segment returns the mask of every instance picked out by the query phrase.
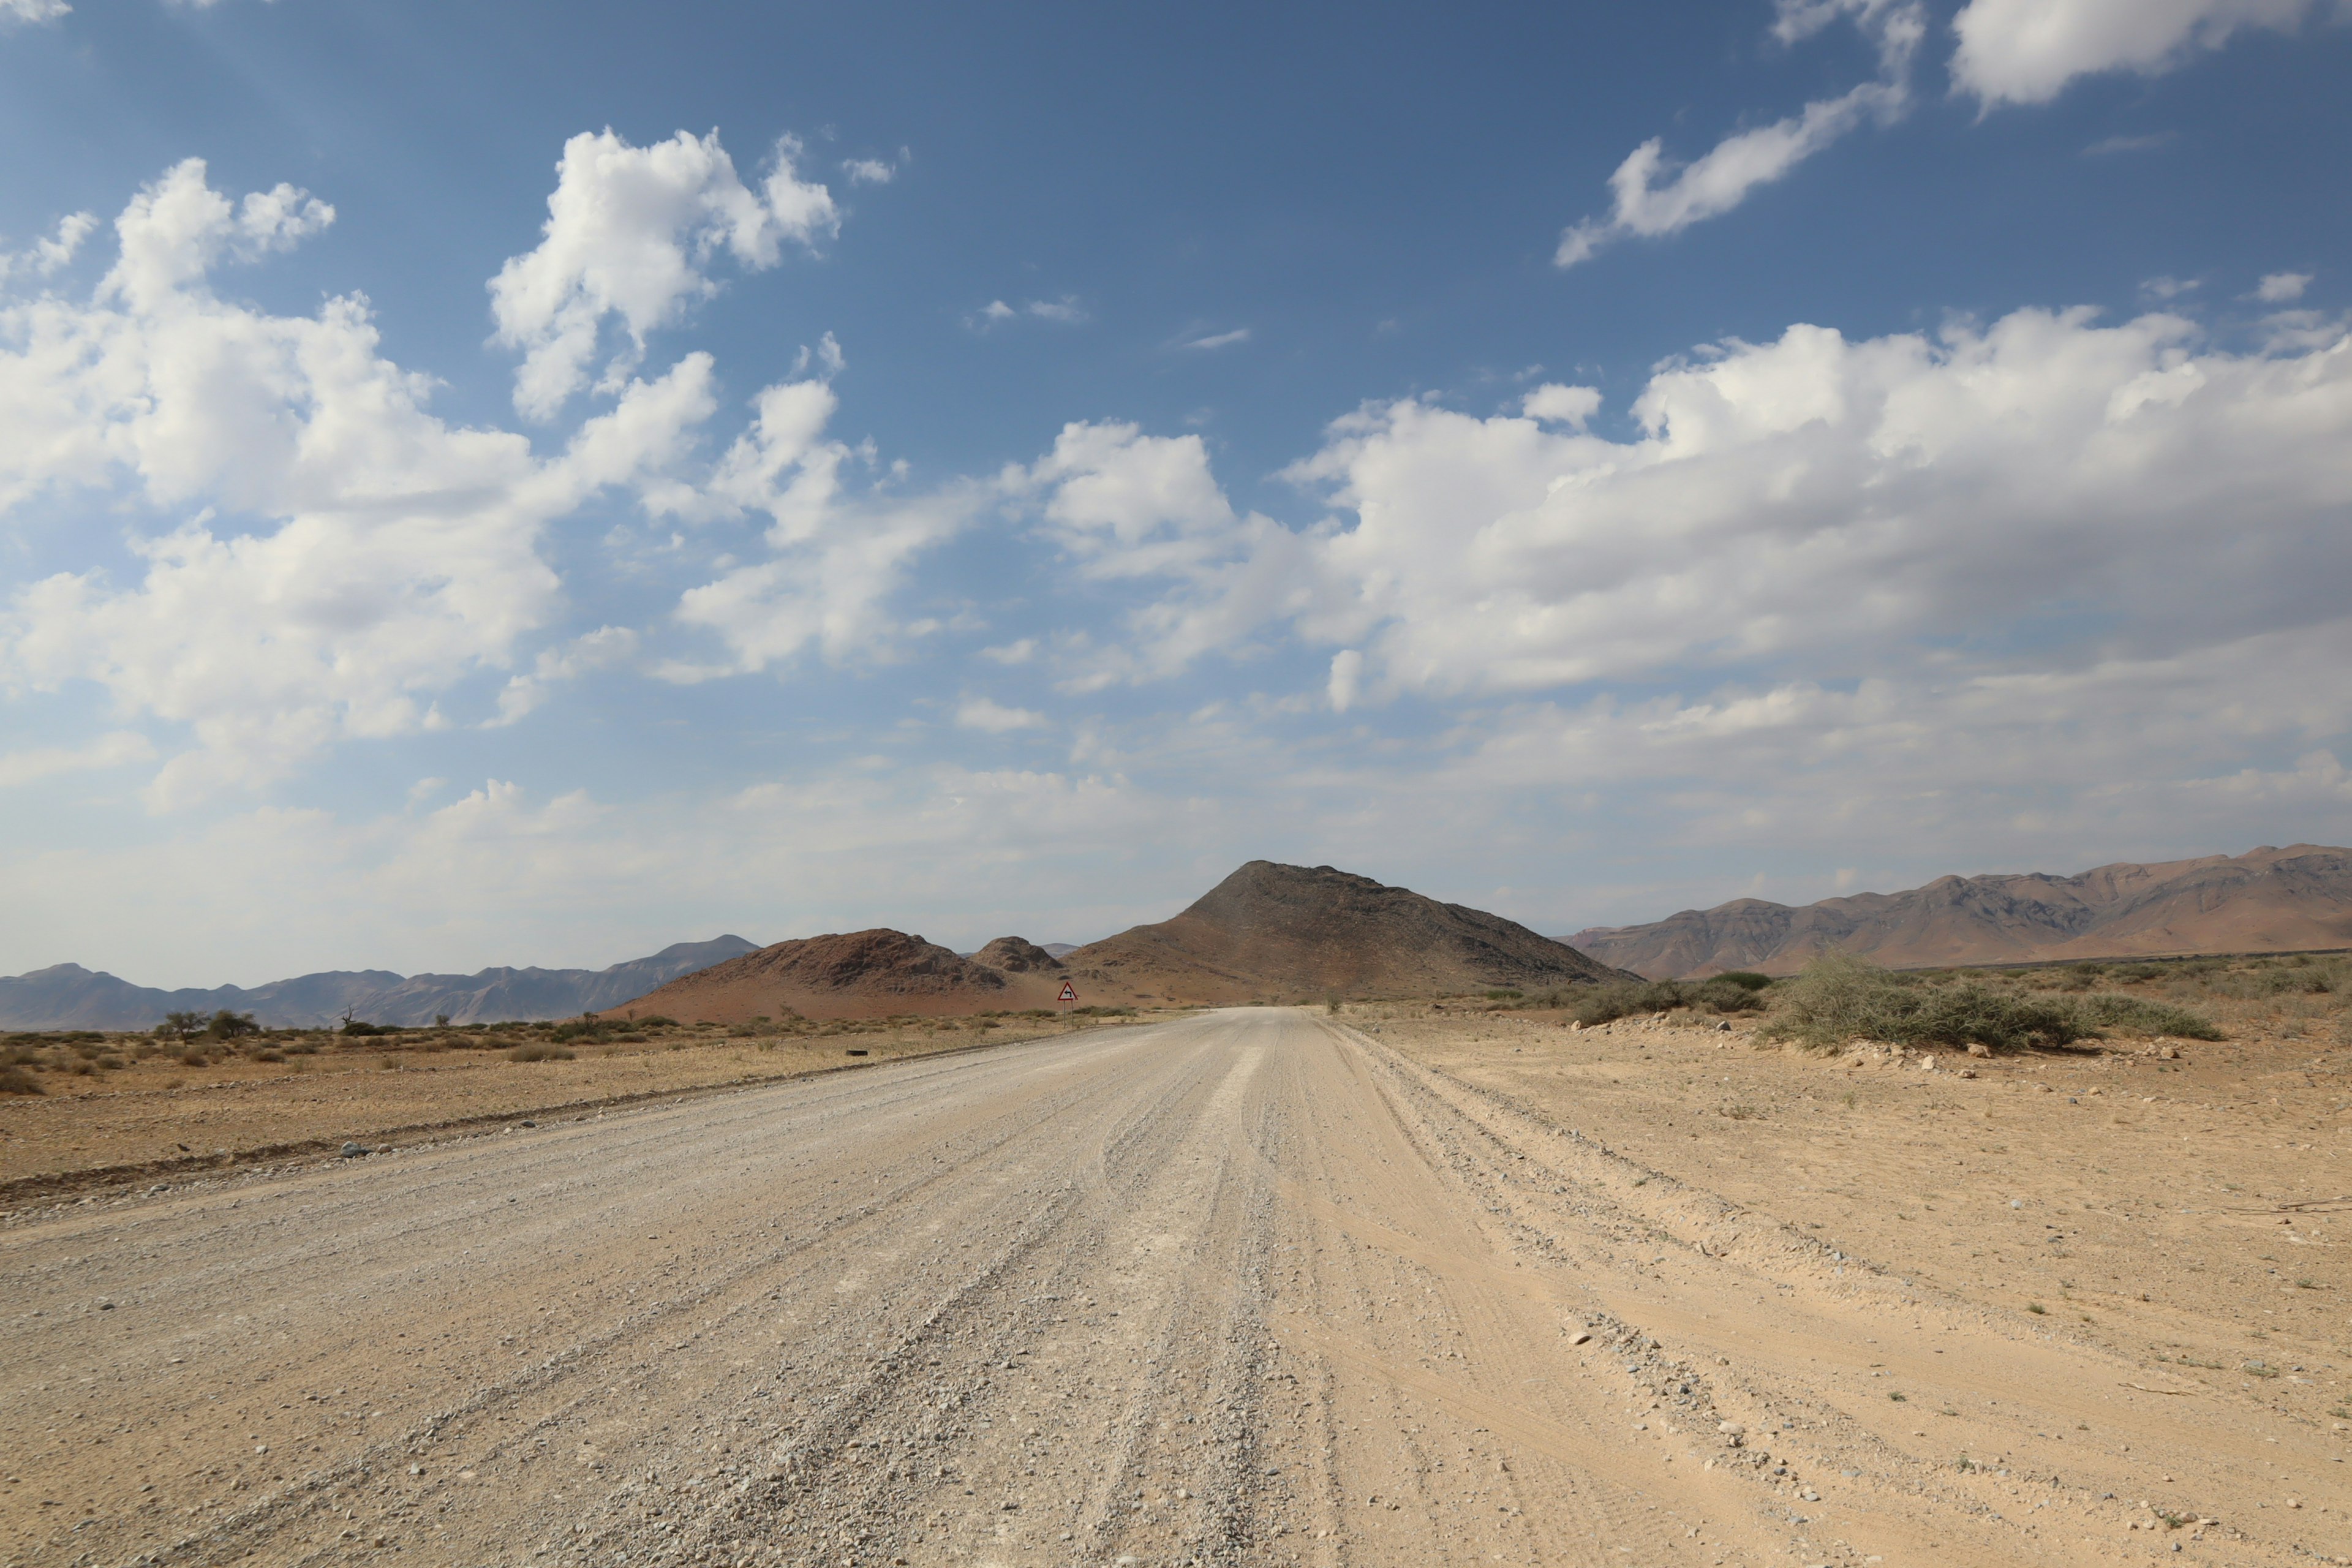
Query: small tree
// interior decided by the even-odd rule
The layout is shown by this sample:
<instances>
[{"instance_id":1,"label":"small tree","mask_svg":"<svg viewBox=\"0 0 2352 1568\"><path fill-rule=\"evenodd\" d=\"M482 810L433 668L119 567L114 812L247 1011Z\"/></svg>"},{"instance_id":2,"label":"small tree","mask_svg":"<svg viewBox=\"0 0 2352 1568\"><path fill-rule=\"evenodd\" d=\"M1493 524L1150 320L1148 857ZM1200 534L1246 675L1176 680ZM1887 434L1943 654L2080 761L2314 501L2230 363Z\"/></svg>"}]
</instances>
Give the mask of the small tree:
<instances>
[{"instance_id":1,"label":"small tree","mask_svg":"<svg viewBox=\"0 0 2352 1568\"><path fill-rule=\"evenodd\" d=\"M194 1011L173 1011L167 1014L165 1019L154 1027L153 1034L159 1037L170 1038L184 1044L189 1039L205 1031L208 1022L203 1014Z\"/></svg>"},{"instance_id":2,"label":"small tree","mask_svg":"<svg viewBox=\"0 0 2352 1568\"><path fill-rule=\"evenodd\" d=\"M234 1014L226 1008L215 1012L205 1025L202 1033L215 1039L232 1039L257 1034L260 1029L252 1014Z\"/></svg>"}]
</instances>

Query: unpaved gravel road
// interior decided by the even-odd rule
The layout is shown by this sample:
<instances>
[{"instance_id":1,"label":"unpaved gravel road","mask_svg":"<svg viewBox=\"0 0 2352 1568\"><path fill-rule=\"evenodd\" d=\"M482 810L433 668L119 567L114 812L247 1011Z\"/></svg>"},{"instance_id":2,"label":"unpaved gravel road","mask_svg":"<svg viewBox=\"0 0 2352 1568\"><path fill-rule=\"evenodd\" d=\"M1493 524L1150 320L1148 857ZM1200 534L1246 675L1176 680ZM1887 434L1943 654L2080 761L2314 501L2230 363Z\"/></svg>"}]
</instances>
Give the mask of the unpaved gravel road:
<instances>
[{"instance_id":1,"label":"unpaved gravel road","mask_svg":"<svg viewBox=\"0 0 2352 1568\"><path fill-rule=\"evenodd\" d=\"M2103 1352L1916 1291L1769 1219L1608 1152L1604 1127L1572 1131L1303 1011L1241 1010L724 1094L150 1197L94 1201L0 1229L0 1560L13 1563L2304 1563L2348 1550L2344 1475L2320 1434L2242 1428ZM1947 1402L1984 1421L2097 1435L2062 1475L1961 1468L1912 1430ZM2308 1475L2294 1509L2168 1528L2141 1505L2157 1476L2194 1465L2215 1489Z\"/></svg>"}]
</instances>

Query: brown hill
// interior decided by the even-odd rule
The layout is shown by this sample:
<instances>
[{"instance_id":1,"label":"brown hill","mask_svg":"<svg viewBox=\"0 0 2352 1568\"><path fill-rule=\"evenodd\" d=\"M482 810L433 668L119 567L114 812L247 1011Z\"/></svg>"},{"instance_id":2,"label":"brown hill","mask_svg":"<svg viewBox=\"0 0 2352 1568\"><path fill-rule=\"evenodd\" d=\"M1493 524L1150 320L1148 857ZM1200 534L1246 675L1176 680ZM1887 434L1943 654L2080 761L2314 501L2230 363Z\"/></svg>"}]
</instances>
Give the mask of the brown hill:
<instances>
[{"instance_id":1,"label":"brown hill","mask_svg":"<svg viewBox=\"0 0 2352 1568\"><path fill-rule=\"evenodd\" d=\"M1424 994L1495 987L1548 986L1620 976L1579 951L1500 917L1325 867L1309 868L1259 861L1246 864L1178 916L1082 947L1062 960L1083 1000L1158 999L1217 1004L1274 999Z\"/></svg>"},{"instance_id":2,"label":"brown hill","mask_svg":"<svg viewBox=\"0 0 2352 1568\"><path fill-rule=\"evenodd\" d=\"M1018 936L1006 936L992 940L971 956L973 962L1008 973L1058 973L1063 967L1061 962L1046 949Z\"/></svg>"},{"instance_id":3,"label":"brown hill","mask_svg":"<svg viewBox=\"0 0 2352 1568\"><path fill-rule=\"evenodd\" d=\"M1946 877L1907 892L1854 895L1796 908L1747 898L1644 925L1584 930L1568 940L1599 958L1650 977L1700 976L1733 969L1792 973L1813 955L1835 947L1890 966L1932 966L2212 952L2279 952L2352 945L2352 849L2297 845L2165 863L2108 865L2070 878L2040 874Z\"/></svg>"},{"instance_id":4,"label":"brown hill","mask_svg":"<svg viewBox=\"0 0 2352 1568\"><path fill-rule=\"evenodd\" d=\"M886 928L784 942L734 958L663 985L613 1013L662 1014L690 1022L737 1023L758 1017L861 1018L900 1015L941 1016L1039 1005L1054 990L1039 979L1022 984L997 967L970 960L919 937Z\"/></svg>"}]
</instances>

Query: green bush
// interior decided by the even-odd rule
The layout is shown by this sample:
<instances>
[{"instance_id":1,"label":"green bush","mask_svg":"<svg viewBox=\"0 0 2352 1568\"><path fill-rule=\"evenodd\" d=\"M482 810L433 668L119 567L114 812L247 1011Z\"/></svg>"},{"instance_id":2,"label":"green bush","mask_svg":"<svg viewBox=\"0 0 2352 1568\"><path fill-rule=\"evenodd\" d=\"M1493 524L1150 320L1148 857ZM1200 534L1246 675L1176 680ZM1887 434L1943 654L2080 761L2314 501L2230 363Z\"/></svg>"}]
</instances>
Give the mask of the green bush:
<instances>
[{"instance_id":1,"label":"green bush","mask_svg":"<svg viewBox=\"0 0 2352 1568\"><path fill-rule=\"evenodd\" d=\"M1579 1022L1589 1026L1639 1014L1654 1014L1679 1008L1704 1008L1721 1014L1758 1010L1766 1005L1763 997L1742 983L1718 975L1702 982L1673 981L1622 982L1581 987L1566 998L1566 1005Z\"/></svg>"},{"instance_id":2,"label":"green bush","mask_svg":"<svg viewBox=\"0 0 2352 1568\"><path fill-rule=\"evenodd\" d=\"M1757 972L1744 971L1728 971L1714 976L1713 980L1731 984L1754 992L1763 991L1774 984L1772 977Z\"/></svg>"},{"instance_id":3,"label":"green bush","mask_svg":"<svg viewBox=\"0 0 2352 1568\"><path fill-rule=\"evenodd\" d=\"M2125 994L2107 993L2084 997L2078 1007L2095 1026L2138 1035L2168 1035L2207 1040L2221 1040L2224 1035L2211 1021L2189 1009Z\"/></svg>"},{"instance_id":4,"label":"green bush","mask_svg":"<svg viewBox=\"0 0 2352 1568\"><path fill-rule=\"evenodd\" d=\"M2210 1021L2188 1010L2111 992L2074 997L2018 994L1971 981L1931 984L1894 973L1845 952L1823 954L1798 976L1776 988L1781 1005L1768 1032L1815 1048L1834 1049L1857 1037L1906 1045L1982 1046L1998 1052L2066 1045L2111 1028L2214 1039L2222 1036Z\"/></svg>"}]
</instances>

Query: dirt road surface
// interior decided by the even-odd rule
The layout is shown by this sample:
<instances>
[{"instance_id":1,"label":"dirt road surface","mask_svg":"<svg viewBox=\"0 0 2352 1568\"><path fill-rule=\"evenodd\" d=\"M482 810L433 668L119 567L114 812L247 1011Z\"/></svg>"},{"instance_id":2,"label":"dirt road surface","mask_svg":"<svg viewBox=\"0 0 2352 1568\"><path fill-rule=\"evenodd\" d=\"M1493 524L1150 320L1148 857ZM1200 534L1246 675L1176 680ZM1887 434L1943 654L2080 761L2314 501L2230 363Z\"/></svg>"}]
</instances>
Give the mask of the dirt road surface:
<instances>
[{"instance_id":1,"label":"dirt road surface","mask_svg":"<svg viewBox=\"0 0 2352 1568\"><path fill-rule=\"evenodd\" d=\"M2168 1384L2117 1353L1904 1281L1757 1211L1612 1152L1605 1126L1570 1127L1312 1013L1246 1009L681 1100L151 1196L87 1202L0 1229L0 1561L20 1563L2311 1563L2352 1551L2341 1437ZM2057 1435L2066 1460L2048 1468L1993 1458ZM1988 1458L1958 1463L1955 1430Z\"/></svg>"}]
</instances>

